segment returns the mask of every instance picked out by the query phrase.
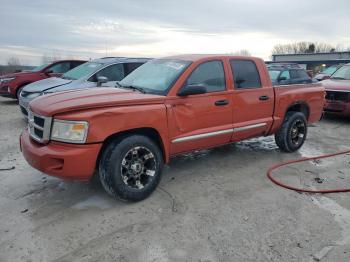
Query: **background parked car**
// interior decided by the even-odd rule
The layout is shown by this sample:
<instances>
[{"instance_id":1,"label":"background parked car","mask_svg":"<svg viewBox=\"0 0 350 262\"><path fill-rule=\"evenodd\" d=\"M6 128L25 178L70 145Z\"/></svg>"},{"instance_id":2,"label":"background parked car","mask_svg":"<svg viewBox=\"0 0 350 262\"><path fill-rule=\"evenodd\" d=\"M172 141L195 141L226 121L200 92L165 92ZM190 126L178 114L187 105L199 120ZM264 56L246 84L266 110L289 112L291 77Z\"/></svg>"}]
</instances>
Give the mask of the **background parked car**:
<instances>
[{"instance_id":1,"label":"background parked car","mask_svg":"<svg viewBox=\"0 0 350 262\"><path fill-rule=\"evenodd\" d=\"M49 64L45 64L37 67L31 70L15 73L3 75L0 78L0 95L4 97L17 98L19 97L19 94L23 87L29 84L43 79L48 78L55 76L59 76L68 71L86 62L82 60L60 60Z\"/></svg>"},{"instance_id":2,"label":"background parked car","mask_svg":"<svg viewBox=\"0 0 350 262\"><path fill-rule=\"evenodd\" d=\"M325 88L326 92L326 103L324 109L325 112L330 112L338 114L345 116L350 116L350 63L342 66L328 79L321 82Z\"/></svg>"},{"instance_id":3,"label":"background parked car","mask_svg":"<svg viewBox=\"0 0 350 262\"><path fill-rule=\"evenodd\" d=\"M280 64L270 64L267 66L271 80L274 86L275 85L282 85L297 84L301 84L312 83L313 82L311 78L308 74L305 69L301 68L299 65L295 64L287 64L284 63Z\"/></svg>"},{"instance_id":4,"label":"background parked car","mask_svg":"<svg viewBox=\"0 0 350 262\"><path fill-rule=\"evenodd\" d=\"M323 81L321 80L329 79L331 75L337 71L343 64L338 64L340 65L334 65L326 68L317 74L315 75L314 79L318 81Z\"/></svg>"},{"instance_id":5,"label":"background parked car","mask_svg":"<svg viewBox=\"0 0 350 262\"><path fill-rule=\"evenodd\" d=\"M22 91L19 98L19 103L22 113L27 117L29 102L37 97L45 94L68 90L77 89L96 87L106 83L107 86L115 86L115 82L121 80L139 66L150 60L149 58L136 58L114 57L107 57L105 58L97 59L81 65L67 72L60 78L55 77L39 81L26 86Z\"/></svg>"}]
</instances>

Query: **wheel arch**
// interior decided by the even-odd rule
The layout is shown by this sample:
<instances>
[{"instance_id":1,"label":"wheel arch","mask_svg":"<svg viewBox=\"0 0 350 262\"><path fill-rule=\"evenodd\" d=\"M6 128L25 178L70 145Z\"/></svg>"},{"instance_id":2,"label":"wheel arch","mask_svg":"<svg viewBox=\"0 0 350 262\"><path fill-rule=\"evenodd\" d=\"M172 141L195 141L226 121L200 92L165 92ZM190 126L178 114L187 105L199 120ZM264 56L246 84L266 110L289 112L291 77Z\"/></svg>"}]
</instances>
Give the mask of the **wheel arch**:
<instances>
[{"instance_id":1,"label":"wheel arch","mask_svg":"<svg viewBox=\"0 0 350 262\"><path fill-rule=\"evenodd\" d=\"M20 88L21 88L29 84L34 83L31 81L25 81L27 82L23 82L17 85L16 91L16 95L15 93L17 100L18 98L19 93L18 95L18 93Z\"/></svg>"},{"instance_id":2,"label":"wheel arch","mask_svg":"<svg viewBox=\"0 0 350 262\"><path fill-rule=\"evenodd\" d=\"M286 117L287 113L293 111L303 113L307 120L309 120L310 112L310 108L308 104L304 101L297 101L287 107L285 114Z\"/></svg>"},{"instance_id":3,"label":"wheel arch","mask_svg":"<svg viewBox=\"0 0 350 262\"><path fill-rule=\"evenodd\" d=\"M98 167L100 160L102 154L107 145L112 141L118 140L119 141L128 136L133 135L143 135L149 138L153 141L158 145L160 149L165 163L167 163L169 160L168 154L161 135L160 134L155 128L148 127L144 127L142 128L138 128L126 130L114 133L107 137L104 141L96 161L96 167Z\"/></svg>"}]
</instances>

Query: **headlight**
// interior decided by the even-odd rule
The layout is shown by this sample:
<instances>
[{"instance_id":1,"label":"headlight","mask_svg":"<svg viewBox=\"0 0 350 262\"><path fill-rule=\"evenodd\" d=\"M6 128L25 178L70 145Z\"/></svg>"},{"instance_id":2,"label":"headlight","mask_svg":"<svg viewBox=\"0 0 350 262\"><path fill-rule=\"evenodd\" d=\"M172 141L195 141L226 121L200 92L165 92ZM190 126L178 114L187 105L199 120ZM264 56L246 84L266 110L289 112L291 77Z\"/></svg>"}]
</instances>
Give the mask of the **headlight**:
<instances>
[{"instance_id":1,"label":"headlight","mask_svg":"<svg viewBox=\"0 0 350 262\"><path fill-rule=\"evenodd\" d=\"M32 99L36 98L37 97L42 95L42 93L36 92L34 93L26 93L26 96L25 97Z\"/></svg>"},{"instance_id":2,"label":"headlight","mask_svg":"<svg viewBox=\"0 0 350 262\"><path fill-rule=\"evenodd\" d=\"M88 129L88 122L82 121L70 121L54 119L52 128L51 133L51 140L66 142L73 143L85 143L87 135Z\"/></svg>"},{"instance_id":3,"label":"headlight","mask_svg":"<svg viewBox=\"0 0 350 262\"><path fill-rule=\"evenodd\" d=\"M15 79L15 77L9 77L5 78L0 78L0 83L7 83Z\"/></svg>"}]
</instances>

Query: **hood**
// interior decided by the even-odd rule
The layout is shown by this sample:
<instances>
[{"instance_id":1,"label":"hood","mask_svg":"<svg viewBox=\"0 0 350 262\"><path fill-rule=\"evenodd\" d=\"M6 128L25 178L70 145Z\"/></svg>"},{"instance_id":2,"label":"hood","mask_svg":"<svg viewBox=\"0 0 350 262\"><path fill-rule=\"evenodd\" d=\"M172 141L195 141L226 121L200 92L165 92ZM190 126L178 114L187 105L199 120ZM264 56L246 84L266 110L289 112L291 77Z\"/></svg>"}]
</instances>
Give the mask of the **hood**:
<instances>
[{"instance_id":1,"label":"hood","mask_svg":"<svg viewBox=\"0 0 350 262\"><path fill-rule=\"evenodd\" d=\"M342 80L332 79L329 79L319 82L324 86L326 90L337 90L346 91L350 91L350 80Z\"/></svg>"},{"instance_id":2,"label":"hood","mask_svg":"<svg viewBox=\"0 0 350 262\"><path fill-rule=\"evenodd\" d=\"M47 78L30 84L26 86L25 85L24 91L29 92L41 92L45 91L61 86L69 84L73 81L71 80L70 80L54 77L50 77L52 78Z\"/></svg>"},{"instance_id":3,"label":"hood","mask_svg":"<svg viewBox=\"0 0 350 262\"><path fill-rule=\"evenodd\" d=\"M17 77L21 77L30 75L35 74L37 74L37 72L34 72L29 71L25 72L20 72L7 74L1 75L0 74L0 78L4 78Z\"/></svg>"},{"instance_id":4,"label":"hood","mask_svg":"<svg viewBox=\"0 0 350 262\"><path fill-rule=\"evenodd\" d=\"M52 116L56 114L61 113L94 108L114 106L140 105L143 104L159 104L164 103L165 97L157 95L138 93L140 92L118 88L104 88L101 87L97 88L93 88L68 91L57 93L49 94L35 99L29 104L32 111L40 115L47 116Z\"/></svg>"}]
</instances>

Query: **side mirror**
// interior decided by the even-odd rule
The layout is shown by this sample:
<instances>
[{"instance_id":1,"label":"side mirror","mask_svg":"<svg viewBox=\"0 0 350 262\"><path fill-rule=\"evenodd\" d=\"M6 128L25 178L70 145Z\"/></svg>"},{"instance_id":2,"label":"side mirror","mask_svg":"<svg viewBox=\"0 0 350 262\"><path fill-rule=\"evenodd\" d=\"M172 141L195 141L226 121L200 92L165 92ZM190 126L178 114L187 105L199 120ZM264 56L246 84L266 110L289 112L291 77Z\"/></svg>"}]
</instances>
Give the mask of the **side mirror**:
<instances>
[{"instance_id":1,"label":"side mirror","mask_svg":"<svg viewBox=\"0 0 350 262\"><path fill-rule=\"evenodd\" d=\"M53 71L52 69L49 69L44 72L46 74L44 75L50 76L51 73L52 75Z\"/></svg>"},{"instance_id":2,"label":"side mirror","mask_svg":"<svg viewBox=\"0 0 350 262\"><path fill-rule=\"evenodd\" d=\"M284 76L278 78L278 82L283 81L288 79Z\"/></svg>"},{"instance_id":3,"label":"side mirror","mask_svg":"<svg viewBox=\"0 0 350 262\"><path fill-rule=\"evenodd\" d=\"M246 80L241 78L237 78L235 81L235 84L237 84L237 88L241 88L241 84L245 82Z\"/></svg>"},{"instance_id":4,"label":"side mirror","mask_svg":"<svg viewBox=\"0 0 350 262\"><path fill-rule=\"evenodd\" d=\"M182 87L177 94L178 96L182 97L192 95L203 94L207 92L206 87L202 86L194 85L186 85Z\"/></svg>"},{"instance_id":5,"label":"side mirror","mask_svg":"<svg viewBox=\"0 0 350 262\"><path fill-rule=\"evenodd\" d=\"M108 82L108 78L104 76L98 76L97 79L97 86L101 86L103 83L107 83Z\"/></svg>"}]
</instances>

